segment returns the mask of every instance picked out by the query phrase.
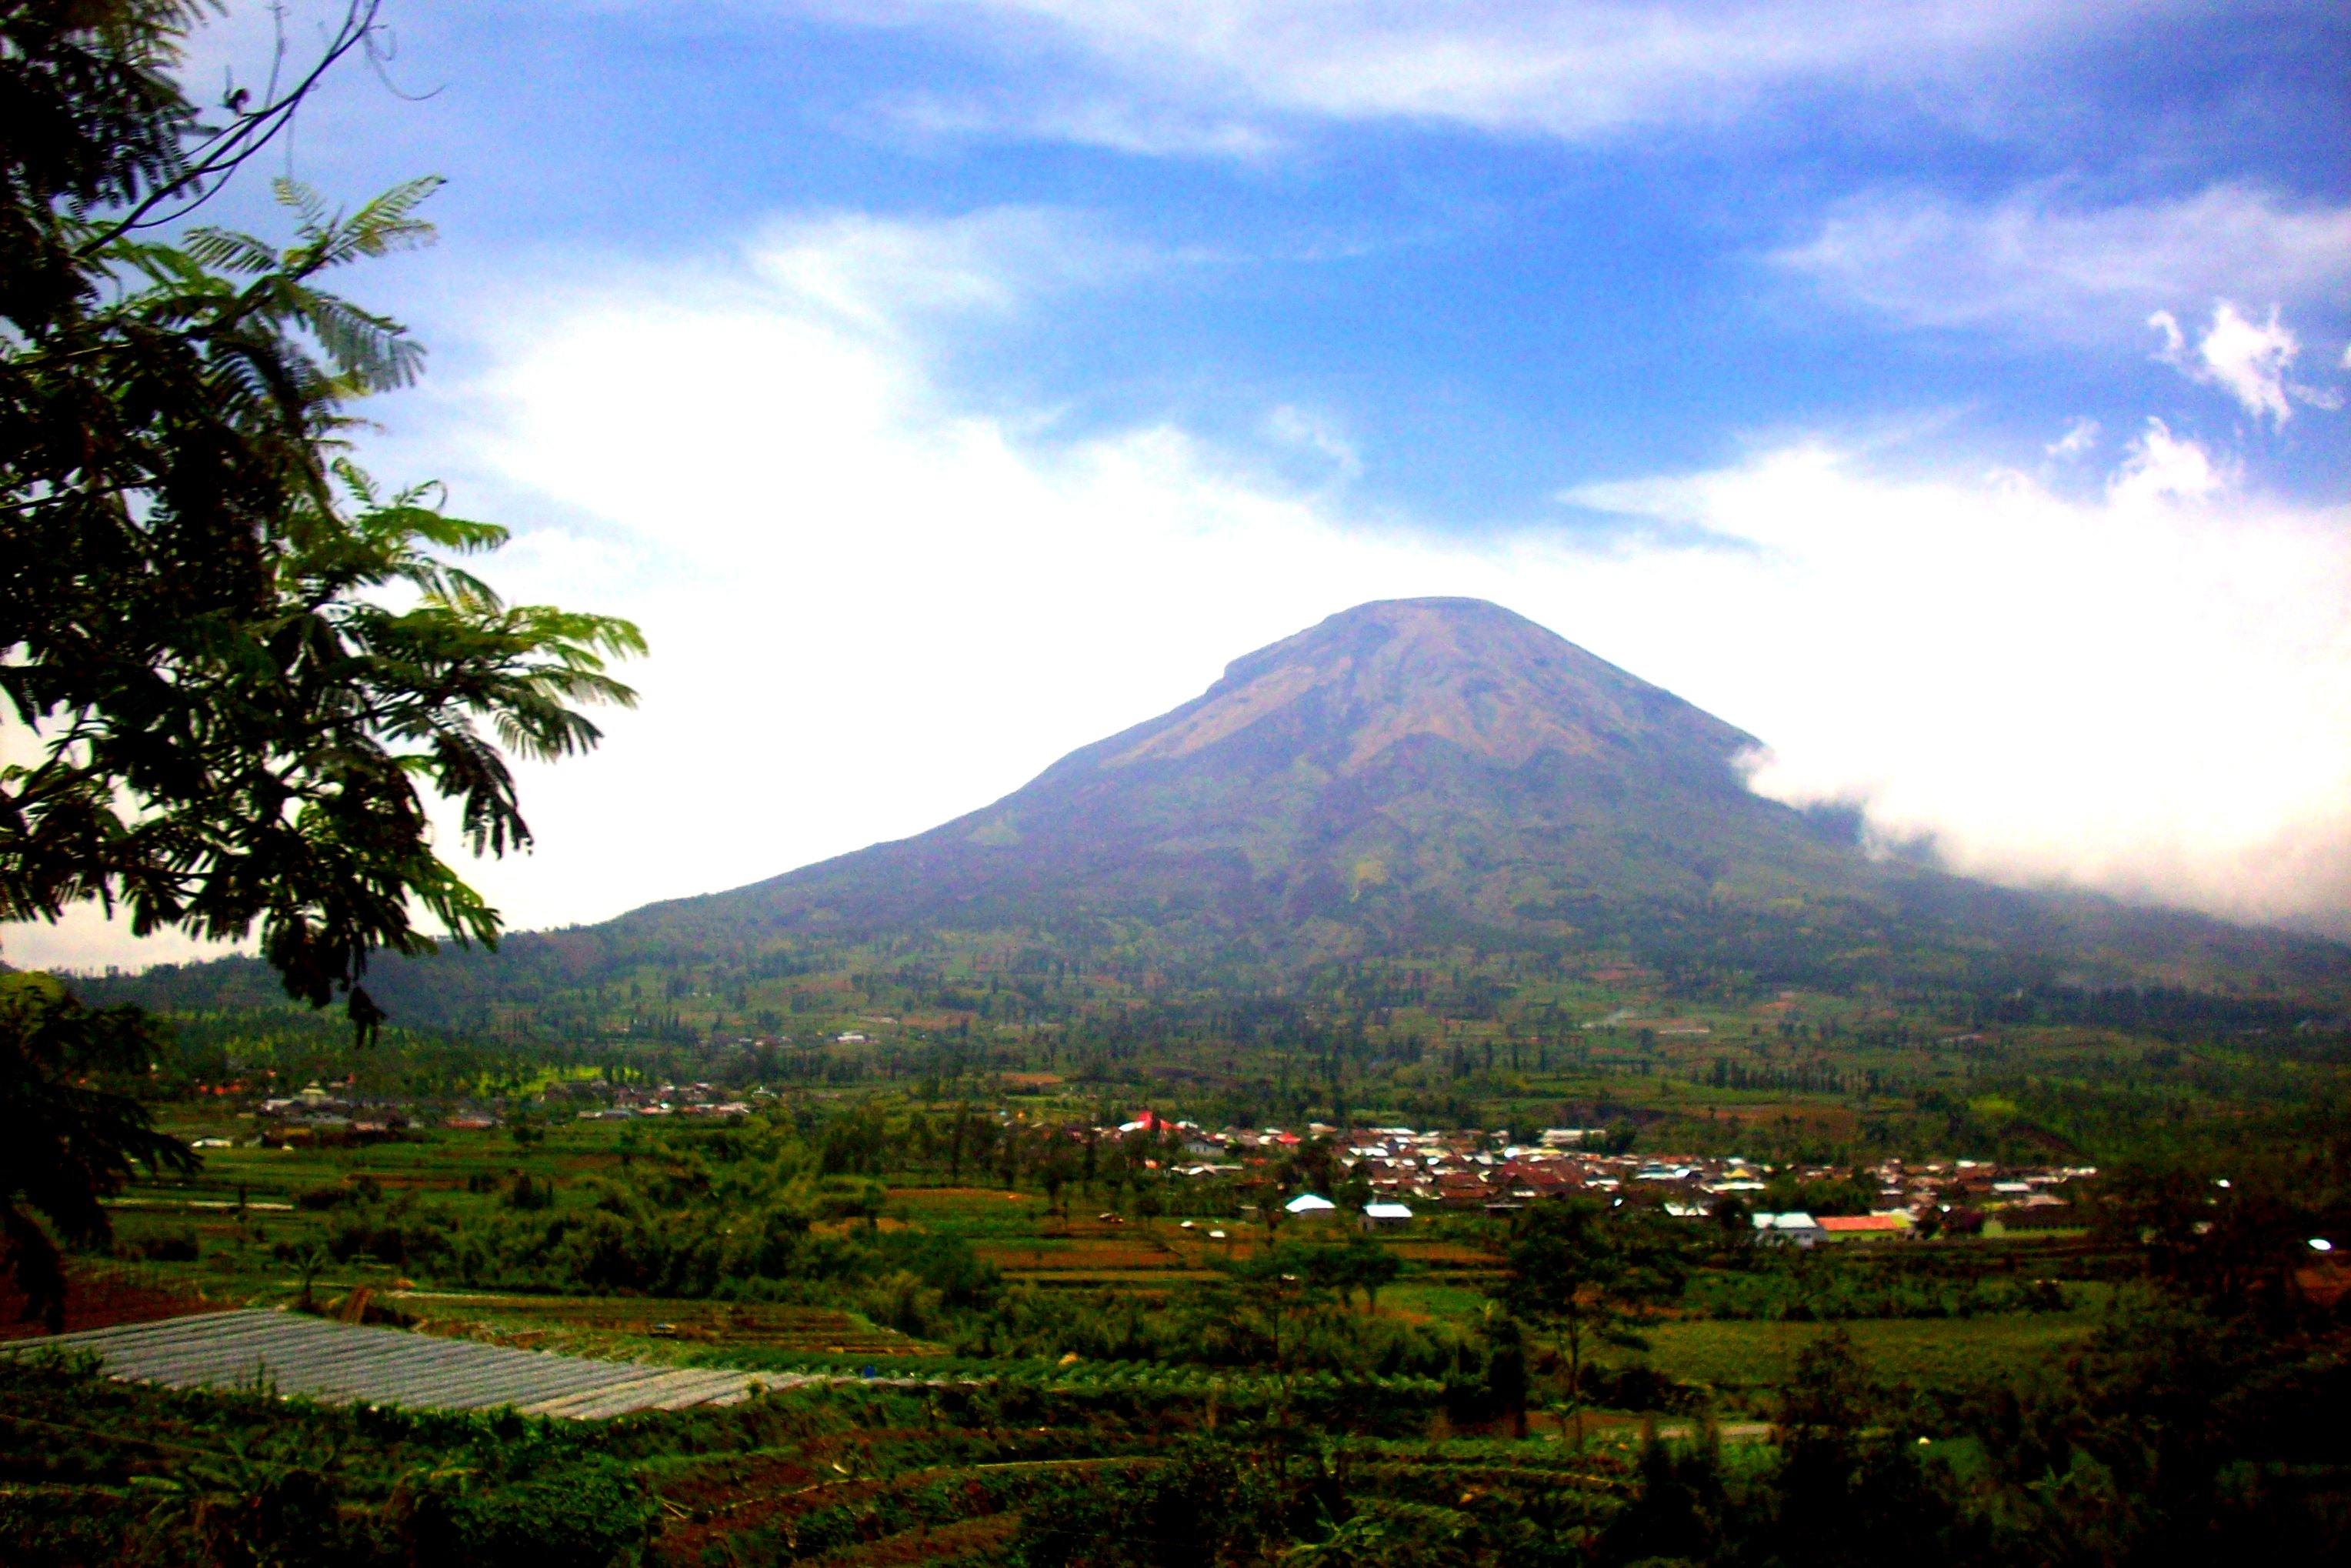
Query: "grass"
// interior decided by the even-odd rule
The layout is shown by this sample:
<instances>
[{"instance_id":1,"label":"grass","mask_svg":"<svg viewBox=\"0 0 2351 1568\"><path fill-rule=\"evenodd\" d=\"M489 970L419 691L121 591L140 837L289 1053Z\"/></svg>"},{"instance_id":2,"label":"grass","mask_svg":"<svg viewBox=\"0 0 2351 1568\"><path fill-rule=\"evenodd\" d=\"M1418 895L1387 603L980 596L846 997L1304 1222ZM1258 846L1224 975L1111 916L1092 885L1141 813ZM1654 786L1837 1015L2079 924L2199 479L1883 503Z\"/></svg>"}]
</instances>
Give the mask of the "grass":
<instances>
[{"instance_id":1,"label":"grass","mask_svg":"<svg viewBox=\"0 0 2351 1568\"><path fill-rule=\"evenodd\" d=\"M2061 1358L2092 1333L2100 1315L2095 1309L2080 1307L2063 1312L1959 1319L1863 1320L1835 1324L1789 1322L1692 1320L1655 1324L1647 1333L1648 1351L1632 1357L1679 1381L1711 1389L1732 1410L1760 1411L1768 1407L1772 1391L1789 1378L1803 1348L1839 1327L1848 1332L1865 1364L1877 1378L1923 1388L1959 1388L1996 1379L2014 1379Z\"/></svg>"},{"instance_id":2,"label":"grass","mask_svg":"<svg viewBox=\"0 0 2351 1568\"><path fill-rule=\"evenodd\" d=\"M1445 1322L1461 1324L1476 1322L1482 1314L1489 1299L1483 1291L1468 1285L1425 1281L1404 1281L1384 1289L1378 1300L1382 1311L1412 1320Z\"/></svg>"}]
</instances>

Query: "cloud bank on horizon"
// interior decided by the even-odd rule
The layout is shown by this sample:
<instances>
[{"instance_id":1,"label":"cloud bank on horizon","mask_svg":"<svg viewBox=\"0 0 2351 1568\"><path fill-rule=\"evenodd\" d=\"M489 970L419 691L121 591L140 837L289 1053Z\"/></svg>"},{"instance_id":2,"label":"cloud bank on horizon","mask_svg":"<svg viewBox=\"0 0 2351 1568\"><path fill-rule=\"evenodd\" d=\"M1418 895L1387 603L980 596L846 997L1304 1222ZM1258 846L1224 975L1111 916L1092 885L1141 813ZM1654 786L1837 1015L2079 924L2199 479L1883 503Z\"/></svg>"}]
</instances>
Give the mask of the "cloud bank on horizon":
<instances>
[{"instance_id":1,"label":"cloud bank on horizon","mask_svg":"<svg viewBox=\"0 0 2351 1568\"><path fill-rule=\"evenodd\" d=\"M478 869L517 926L599 919L647 900L737 884L940 821L1015 788L1063 752L1196 695L1229 659L1364 599L1456 592L1497 600L1769 740L1753 785L1781 800L1854 801L1887 840L1930 840L1956 870L2020 884L2063 884L2351 935L2351 533L2342 390L2351 380L2351 179L2322 150L2340 142L2346 25L2318 5L2252 24L2201 5L2018 5L1567 6L930 0L861 6L739 3L716 9L405 6L407 68L447 85L423 107L350 87L303 128L304 173L351 192L437 163L455 177L444 251L388 281L444 360L423 391L388 405L370 459L388 473L445 475L466 509L515 525L502 589L636 616L656 649L601 753L525 779L538 853ZM95 964L176 956L87 921L6 934L10 961Z\"/></svg>"}]
</instances>

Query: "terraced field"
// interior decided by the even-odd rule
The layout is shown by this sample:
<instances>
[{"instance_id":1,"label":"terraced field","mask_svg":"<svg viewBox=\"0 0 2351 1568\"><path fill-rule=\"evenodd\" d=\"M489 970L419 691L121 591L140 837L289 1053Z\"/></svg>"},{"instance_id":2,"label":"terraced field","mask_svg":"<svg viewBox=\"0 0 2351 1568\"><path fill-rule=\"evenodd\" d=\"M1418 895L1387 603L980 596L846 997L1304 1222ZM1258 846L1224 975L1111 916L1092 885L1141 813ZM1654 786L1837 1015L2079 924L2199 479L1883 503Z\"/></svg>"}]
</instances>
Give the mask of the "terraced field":
<instances>
[{"instance_id":1,"label":"terraced field","mask_svg":"<svg viewBox=\"0 0 2351 1568\"><path fill-rule=\"evenodd\" d=\"M964 1427L848 1433L784 1450L741 1452L676 1462L650 1476L665 1517L654 1558L668 1564L898 1564L999 1558L1033 1511L1143 1480L1170 1460L1167 1434L1138 1440L1127 1431L1109 1439L1126 1452L1051 1452L1105 1440L1099 1429L1050 1424L1016 1434ZM1383 1519L1408 1511L1420 1527L1482 1533L1539 1532L1548 1538L1589 1537L1617 1511L1627 1490L1628 1445L1603 1443L1581 1450L1544 1442L1354 1440L1327 1447L1297 1478L1326 1514L1352 1515L1374 1531ZM1015 1447L1041 1450L1033 1457L936 1463L940 1450L962 1448L977 1456Z\"/></svg>"},{"instance_id":2,"label":"terraced field","mask_svg":"<svg viewBox=\"0 0 2351 1568\"><path fill-rule=\"evenodd\" d=\"M731 1351L801 1353L818 1356L904 1358L938 1355L941 1348L873 1323L850 1312L786 1304L615 1296L571 1297L396 1291L381 1298L389 1309L423 1332L530 1349L563 1350L580 1354L674 1352L677 1360L721 1359Z\"/></svg>"}]
</instances>

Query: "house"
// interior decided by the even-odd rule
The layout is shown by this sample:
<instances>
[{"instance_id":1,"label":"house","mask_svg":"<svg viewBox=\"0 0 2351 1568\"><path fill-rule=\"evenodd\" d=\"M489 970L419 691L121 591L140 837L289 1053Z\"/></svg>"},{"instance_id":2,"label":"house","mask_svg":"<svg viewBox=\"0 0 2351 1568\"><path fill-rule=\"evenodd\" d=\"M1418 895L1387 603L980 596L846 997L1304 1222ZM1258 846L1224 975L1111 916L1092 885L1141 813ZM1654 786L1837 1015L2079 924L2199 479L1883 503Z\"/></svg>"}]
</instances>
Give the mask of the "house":
<instances>
[{"instance_id":1,"label":"house","mask_svg":"<svg viewBox=\"0 0 2351 1568\"><path fill-rule=\"evenodd\" d=\"M1818 1243L1824 1234L1819 1223L1809 1214L1802 1211L1788 1211L1777 1214L1759 1212L1752 1216L1754 1239L1758 1244L1792 1245L1807 1249Z\"/></svg>"},{"instance_id":2,"label":"house","mask_svg":"<svg viewBox=\"0 0 2351 1568\"><path fill-rule=\"evenodd\" d=\"M1305 1193L1291 1199L1283 1206L1285 1212L1293 1217L1313 1217L1335 1212L1337 1206L1329 1198L1311 1193Z\"/></svg>"},{"instance_id":3,"label":"house","mask_svg":"<svg viewBox=\"0 0 2351 1568\"><path fill-rule=\"evenodd\" d=\"M1407 1228L1413 1218L1412 1210L1403 1203L1375 1201L1364 1206L1358 1227L1365 1232L1386 1229Z\"/></svg>"},{"instance_id":4,"label":"house","mask_svg":"<svg viewBox=\"0 0 2351 1568\"><path fill-rule=\"evenodd\" d=\"M1513 1160L1499 1167L1494 1177L1510 1197L1520 1199L1565 1197L1579 1185L1574 1174L1553 1164Z\"/></svg>"},{"instance_id":5,"label":"house","mask_svg":"<svg viewBox=\"0 0 2351 1568\"><path fill-rule=\"evenodd\" d=\"M1822 1217L1817 1223L1825 1239L1834 1240L1879 1239L1907 1234L1911 1225L1907 1214L1888 1212L1859 1216L1836 1216Z\"/></svg>"}]
</instances>

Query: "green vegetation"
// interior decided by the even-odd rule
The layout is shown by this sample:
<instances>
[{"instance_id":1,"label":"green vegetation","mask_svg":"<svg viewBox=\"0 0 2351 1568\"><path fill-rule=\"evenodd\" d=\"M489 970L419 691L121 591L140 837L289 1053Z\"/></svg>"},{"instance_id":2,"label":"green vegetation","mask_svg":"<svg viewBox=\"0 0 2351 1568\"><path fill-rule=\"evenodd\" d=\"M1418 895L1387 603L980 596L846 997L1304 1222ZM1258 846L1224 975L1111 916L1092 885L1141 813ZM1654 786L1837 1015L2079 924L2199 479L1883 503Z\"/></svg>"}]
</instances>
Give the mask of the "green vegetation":
<instances>
[{"instance_id":1,"label":"green vegetation","mask_svg":"<svg viewBox=\"0 0 2351 1568\"><path fill-rule=\"evenodd\" d=\"M495 1294L453 1281L516 1225L575 1208L575 1191L653 1196L710 1172L720 1219L794 1203L821 1210L828 1182L806 1158L832 1140L780 1109L755 1126L643 1133L590 1123L520 1145L502 1132L448 1132L373 1147L223 1151L199 1177L140 1185L120 1227L143 1281L226 1301L295 1301L508 1343L841 1375L846 1383L778 1389L736 1407L586 1424L325 1409L243 1393L179 1394L101 1383L68 1365L0 1362L0 1531L11 1562L1277 1562L1295 1556L1439 1563L1700 1562L2142 1563L2253 1539L2319 1553L2338 1546L2351 1459L2335 1417L2351 1379L2341 1318L2295 1283L2297 1262L2261 1241L2279 1193L2161 1207L2158 1190L2128 1195L2130 1239L1973 1239L1831 1249L1800 1258L1607 1212L1448 1220L1448 1239L1286 1228L1273 1242L1187 1252L1183 1232L1062 1218L1035 1192L933 1187L886 1171L879 1208L816 1219L785 1267L727 1271L695 1301L607 1291ZM1624 1293L1618 1342L1579 1369L1499 1310L1556 1313L1537 1267L1568 1231L1618 1259L1643 1255L1656 1288ZM925 1301L935 1342L889 1329L886 1266L906 1259L956 1259L967 1293ZM393 1261L337 1246L427 1211L450 1247ZM1059 1250L1079 1288L1040 1289L989 1264ZM1834 1307L1928 1301L1940 1291L1965 1310L1823 1322ZM1126 1265L1165 1241L1176 1261L1154 1278ZM233 1179L246 1211L192 1207ZM525 1182L555 1187L547 1208L515 1205ZM193 1257L152 1246L186 1236Z\"/></svg>"},{"instance_id":2,"label":"green vegetation","mask_svg":"<svg viewBox=\"0 0 2351 1568\"><path fill-rule=\"evenodd\" d=\"M37 756L0 769L0 917L120 901L139 928L261 938L261 957L117 977L0 977L0 1316L24 1336L241 1303L532 1347L760 1373L743 1404L593 1423L313 1406L266 1385L180 1393L117 1384L70 1354L0 1357L0 1557L12 1563L1395 1564L2123 1564L2340 1554L2351 1542L2351 1279L2323 1242L2351 1239L2351 963L2338 946L1980 886L1860 855L1847 835L1748 793L1728 767L1748 737L1492 607L1438 601L1371 606L1241 661L1199 705L1068 759L990 813L752 888L430 959L418 916L486 945L499 922L433 847L427 797L452 800L475 853L528 841L506 753L552 758L594 744L581 705L630 700L605 665L643 647L624 622L504 602L455 562L503 542L422 488L387 496L343 459L351 399L413 377L419 353L398 325L321 290L327 271L424 239L419 181L341 216L289 184L290 247L203 226L158 238L281 129L318 76L208 126L171 76L196 7L168 0L0 5L0 81L23 128L0 149L2 694ZM1447 1129L1468 1164L1547 1126L1617 1155L1744 1155L1757 1181L1596 1164L1575 1196L1448 1169L1404 1229L1353 1228L1378 1170L1345 1145L1394 1123ZM1751 1225L1749 1206L1857 1217L1922 1190L1889 1161L1949 1162L1912 1236ZM1996 1163L2065 1167L2065 1197L1984 1213ZM368 0L329 38L319 72L371 37ZM1407 664L1431 727L1385 731Z\"/></svg>"},{"instance_id":3,"label":"green vegetation","mask_svg":"<svg viewBox=\"0 0 2351 1568\"><path fill-rule=\"evenodd\" d=\"M160 1066L177 1088L351 1081L355 1093L463 1101L526 1093L560 1077L637 1084L698 1082L1017 1109L1036 1119L1120 1120L1136 1105L1176 1106L1206 1124L1610 1128L1637 1147L1796 1165L1850 1165L1890 1155L2098 1165L2139 1158L2226 1163L2322 1145L2351 1091L2351 1019L2335 1007L2048 986L1993 996L1921 984L1797 989L1733 972L1694 982L1598 959L1458 948L1258 977L1237 988L1123 960L1070 958L1014 940L942 939L933 958L821 943L655 962L581 932L514 937L496 961L454 953L434 959L429 990L415 966L387 962L376 982L400 1019L392 1051L357 1050L334 1026L284 1001L260 966L231 962L76 981L87 999L167 1009L178 1038ZM1850 1213L1855 1201L1813 1188L1771 1198Z\"/></svg>"},{"instance_id":4,"label":"green vegetation","mask_svg":"<svg viewBox=\"0 0 2351 1568\"><path fill-rule=\"evenodd\" d=\"M637 630L620 620L507 603L455 559L497 549L505 529L446 516L434 486L382 493L348 458L351 402L415 380L423 352L397 322L323 290L327 273L431 240L415 210L440 182L415 180L342 214L288 180L277 192L297 220L291 246L205 225L164 241L153 226L194 210L289 120L318 73L270 102L231 101L226 125L209 125L169 74L204 7L173 0L93 0L70 6L8 6L0 58L15 126L0 168L0 550L9 564L0 601L0 701L31 743L0 775L0 919L48 921L86 902L123 908L139 934L173 927L217 940L253 934L290 994L316 1007L342 993L362 1027L379 1018L360 982L371 951L430 952L423 915L462 940L495 939L500 919L435 851L426 797L455 802L464 841L478 855L529 842L506 752L549 759L592 747L600 735L575 705L633 701L605 663L644 651ZM369 42L373 4L353 6L317 69Z\"/></svg>"}]
</instances>

